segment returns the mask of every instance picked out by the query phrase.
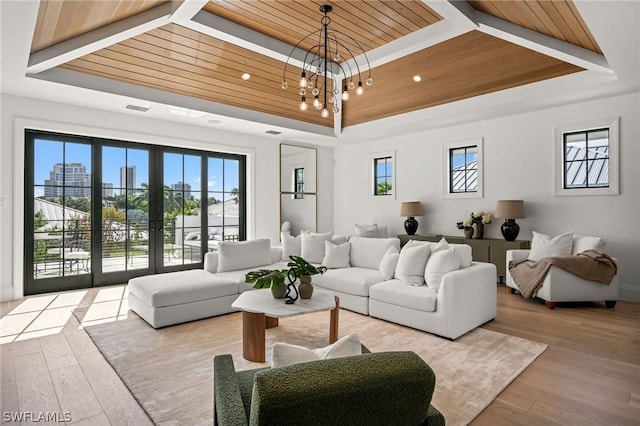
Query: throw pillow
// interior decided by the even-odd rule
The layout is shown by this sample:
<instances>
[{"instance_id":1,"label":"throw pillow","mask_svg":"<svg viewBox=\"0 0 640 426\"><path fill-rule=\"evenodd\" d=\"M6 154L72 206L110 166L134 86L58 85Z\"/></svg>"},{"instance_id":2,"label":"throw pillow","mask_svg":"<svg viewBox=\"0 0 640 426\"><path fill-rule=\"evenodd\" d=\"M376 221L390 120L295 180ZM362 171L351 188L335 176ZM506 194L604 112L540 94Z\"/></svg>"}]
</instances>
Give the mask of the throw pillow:
<instances>
[{"instance_id":1,"label":"throw pillow","mask_svg":"<svg viewBox=\"0 0 640 426\"><path fill-rule=\"evenodd\" d=\"M325 241L330 241L334 232L324 233L319 233L303 232L301 235L301 256L310 263L321 264L324 258L325 252Z\"/></svg>"},{"instance_id":2,"label":"throw pillow","mask_svg":"<svg viewBox=\"0 0 640 426\"><path fill-rule=\"evenodd\" d=\"M326 347L313 350L300 346L279 342L274 343L272 349L271 367L276 368L303 362L307 362L362 354L362 348L357 334L351 334L340 339L334 343Z\"/></svg>"},{"instance_id":3,"label":"throw pillow","mask_svg":"<svg viewBox=\"0 0 640 426\"><path fill-rule=\"evenodd\" d=\"M338 245L334 244L330 241L325 241L325 255L322 262L322 265L330 269L341 268L345 268L349 267L349 260L350 248L351 244L348 242Z\"/></svg>"},{"instance_id":4,"label":"throw pillow","mask_svg":"<svg viewBox=\"0 0 640 426\"><path fill-rule=\"evenodd\" d=\"M382 259L389 247L395 247L400 252L400 242L398 238L369 238L356 236L352 236L349 241L351 242L350 263L351 267L357 267L378 270Z\"/></svg>"},{"instance_id":5,"label":"throw pillow","mask_svg":"<svg viewBox=\"0 0 640 426\"><path fill-rule=\"evenodd\" d=\"M389 247L387 251L383 257L380 263L379 270L383 276L385 280L389 280L393 279L396 268L400 254L396 247Z\"/></svg>"},{"instance_id":6,"label":"throw pillow","mask_svg":"<svg viewBox=\"0 0 640 426\"><path fill-rule=\"evenodd\" d=\"M281 231L284 232L289 232L290 234L291 229L291 225L289 221L284 221L281 226Z\"/></svg>"},{"instance_id":7,"label":"throw pillow","mask_svg":"<svg viewBox=\"0 0 640 426\"><path fill-rule=\"evenodd\" d=\"M410 241L401 249L399 256L394 276L398 279L411 285L419 286L424 284L424 279L425 267L431 251L431 245Z\"/></svg>"},{"instance_id":8,"label":"throw pillow","mask_svg":"<svg viewBox=\"0 0 640 426\"><path fill-rule=\"evenodd\" d=\"M284 261L290 261L289 256L293 255L296 256L301 256L301 236L293 237L287 232L281 232L282 246L282 255L281 259Z\"/></svg>"},{"instance_id":9,"label":"throw pillow","mask_svg":"<svg viewBox=\"0 0 640 426\"><path fill-rule=\"evenodd\" d=\"M235 242L220 242L218 245L218 265L217 272L222 272L233 271L263 266L271 264L270 243L270 239L259 239L254 240Z\"/></svg>"},{"instance_id":10,"label":"throw pillow","mask_svg":"<svg viewBox=\"0 0 640 426\"><path fill-rule=\"evenodd\" d=\"M472 258L472 249L470 245L464 244L451 244L450 247L452 247L457 256L460 263L460 269L466 268L471 266Z\"/></svg>"},{"instance_id":11,"label":"throw pillow","mask_svg":"<svg viewBox=\"0 0 640 426\"><path fill-rule=\"evenodd\" d=\"M199 239L200 234L197 232L188 232L185 237L184 240L186 241Z\"/></svg>"},{"instance_id":12,"label":"throw pillow","mask_svg":"<svg viewBox=\"0 0 640 426\"><path fill-rule=\"evenodd\" d=\"M591 236L587 236L574 234L573 238L572 249L572 254L580 253L587 250L594 250L601 253L604 253L604 249L606 245L606 242L603 238Z\"/></svg>"},{"instance_id":13,"label":"throw pillow","mask_svg":"<svg viewBox=\"0 0 640 426\"><path fill-rule=\"evenodd\" d=\"M363 225L355 224L355 235L368 238L387 238L387 226L379 226L375 223L371 225Z\"/></svg>"},{"instance_id":14,"label":"throw pillow","mask_svg":"<svg viewBox=\"0 0 640 426\"><path fill-rule=\"evenodd\" d=\"M445 250L449 248L449 245L445 238L444 237L439 240L434 247L432 247L431 253L442 250Z\"/></svg>"},{"instance_id":15,"label":"throw pillow","mask_svg":"<svg viewBox=\"0 0 640 426\"><path fill-rule=\"evenodd\" d=\"M425 278L428 287L438 293L443 276L448 273L459 269L459 260L453 248L447 248L449 249L439 250L432 253L428 260L425 270Z\"/></svg>"},{"instance_id":16,"label":"throw pillow","mask_svg":"<svg viewBox=\"0 0 640 426\"><path fill-rule=\"evenodd\" d=\"M551 257L555 256L568 255L572 254L573 238L573 232L567 232L552 238L550 236L533 231L533 236L531 244L531 249L527 260L538 261L546 257Z\"/></svg>"}]
</instances>

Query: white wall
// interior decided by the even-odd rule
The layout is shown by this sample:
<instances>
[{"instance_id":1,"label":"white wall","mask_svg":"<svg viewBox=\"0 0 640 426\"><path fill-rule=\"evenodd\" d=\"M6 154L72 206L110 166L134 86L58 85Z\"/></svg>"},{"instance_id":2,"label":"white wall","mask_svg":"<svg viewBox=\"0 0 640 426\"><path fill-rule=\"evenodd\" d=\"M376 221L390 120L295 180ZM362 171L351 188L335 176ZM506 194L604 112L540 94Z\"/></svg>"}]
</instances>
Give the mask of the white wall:
<instances>
[{"instance_id":1,"label":"white wall","mask_svg":"<svg viewBox=\"0 0 640 426\"><path fill-rule=\"evenodd\" d=\"M455 225L473 210L487 210L493 213L497 199L524 199L526 218L517 220L521 228L519 239L531 239L533 230L553 235L570 230L576 233L602 236L608 240L607 253L619 259L621 298L640 301L640 110L640 95L636 93L548 109L526 114L483 121L353 145L335 147L334 186L334 226L336 232L349 235L353 233L353 223L376 223L388 226L390 235L405 233L399 212L401 201L422 201L427 213L419 218L419 233L462 235ZM553 176L554 158L554 126L620 115L620 196L555 197ZM443 162L441 145L473 137L484 137L484 199L442 199ZM370 153L396 149L396 200L383 197L374 198L369 195ZM501 238L500 220L485 227L485 236Z\"/></svg>"},{"instance_id":2,"label":"white wall","mask_svg":"<svg viewBox=\"0 0 640 426\"><path fill-rule=\"evenodd\" d=\"M22 296L23 281L21 264L23 249L23 161L24 137L23 126L39 129L142 142L153 144L180 146L214 151L233 152L247 155L248 183L248 238L270 238L275 244L279 239L279 140L257 136L251 136L221 131L216 129L146 118L141 114L126 114L81 107L17 96L0 94L0 131L1 140L0 151L0 301ZM325 179L318 187L318 201L324 203L318 210L319 229L332 229L332 163L333 152L331 148L323 148L318 150L318 179Z\"/></svg>"}]
</instances>

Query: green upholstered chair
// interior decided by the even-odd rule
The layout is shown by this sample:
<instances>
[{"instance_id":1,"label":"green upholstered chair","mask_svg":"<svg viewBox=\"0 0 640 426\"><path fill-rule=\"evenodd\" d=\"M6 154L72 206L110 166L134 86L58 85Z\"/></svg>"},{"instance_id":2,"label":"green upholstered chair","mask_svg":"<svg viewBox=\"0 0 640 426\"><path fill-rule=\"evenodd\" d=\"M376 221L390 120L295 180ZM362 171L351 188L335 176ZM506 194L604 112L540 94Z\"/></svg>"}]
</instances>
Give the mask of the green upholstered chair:
<instances>
[{"instance_id":1,"label":"green upholstered chair","mask_svg":"<svg viewBox=\"0 0 640 426\"><path fill-rule=\"evenodd\" d=\"M295 364L284 367L236 371L231 355L216 356L214 360L214 424L219 425L369 425L445 425L445 420L441 413L430 404L435 384L435 372L414 352L381 352Z\"/></svg>"}]
</instances>

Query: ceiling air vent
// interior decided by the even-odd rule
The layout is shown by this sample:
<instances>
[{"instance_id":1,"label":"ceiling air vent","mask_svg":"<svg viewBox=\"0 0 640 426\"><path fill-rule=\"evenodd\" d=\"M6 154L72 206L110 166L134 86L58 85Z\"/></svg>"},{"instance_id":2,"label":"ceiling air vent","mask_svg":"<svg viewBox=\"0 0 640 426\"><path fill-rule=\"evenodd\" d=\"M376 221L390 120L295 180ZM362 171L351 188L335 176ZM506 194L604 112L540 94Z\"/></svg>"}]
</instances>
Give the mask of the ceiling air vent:
<instances>
[{"instance_id":1,"label":"ceiling air vent","mask_svg":"<svg viewBox=\"0 0 640 426\"><path fill-rule=\"evenodd\" d=\"M127 104L126 106L126 110L127 109L133 110L141 112L146 112L150 109L149 107Z\"/></svg>"},{"instance_id":2,"label":"ceiling air vent","mask_svg":"<svg viewBox=\"0 0 640 426\"><path fill-rule=\"evenodd\" d=\"M272 135L278 135L282 133L282 132L277 131L273 130L269 130L264 133Z\"/></svg>"}]
</instances>

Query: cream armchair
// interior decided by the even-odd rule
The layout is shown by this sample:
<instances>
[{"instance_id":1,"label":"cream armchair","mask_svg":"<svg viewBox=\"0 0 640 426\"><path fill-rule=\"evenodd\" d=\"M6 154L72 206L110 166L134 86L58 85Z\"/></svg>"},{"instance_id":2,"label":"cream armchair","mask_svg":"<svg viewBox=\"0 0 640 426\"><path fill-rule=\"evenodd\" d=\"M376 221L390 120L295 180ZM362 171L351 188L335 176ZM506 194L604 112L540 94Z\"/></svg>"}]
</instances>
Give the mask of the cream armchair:
<instances>
[{"instance_id":1,"label":"cream armchair","mask_svg":"<svg viewBox=\"0 0 640 426\"><path fill-rule=\"evenodd\" d=\"M544 280L542 285L534 296L544 300L549 309L554 309L556 302L571 302L604 301L607 308L613 308L618 300L619 292L618 275L615 276L609 285L587 280L576 276L552 265ZM576 254L585 250L592 249L602 252L605 244L604 240L597 238L578 235L574 235L572 254ZM528 258L530 250L507 250L506 255L506 262L508 266L511 261L522 261ZM519 290L507 267L506 276L506 283L511 293L515 294ZM590 246L591 241L598 241L598 245Z\"/></svg>"}]
</instances>

